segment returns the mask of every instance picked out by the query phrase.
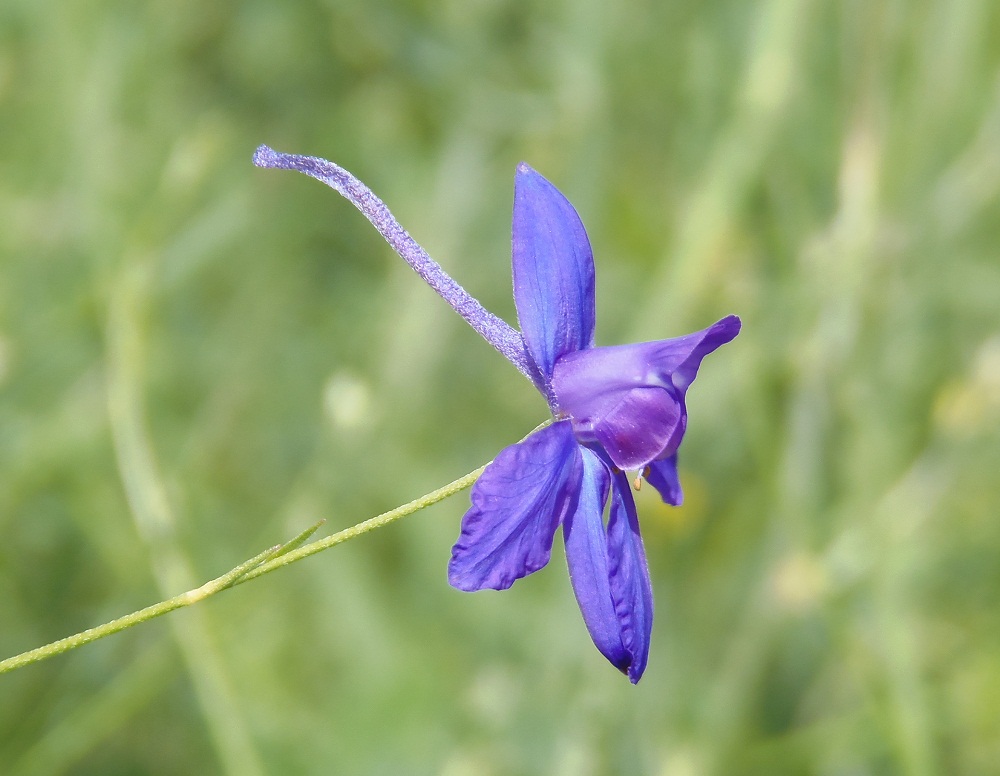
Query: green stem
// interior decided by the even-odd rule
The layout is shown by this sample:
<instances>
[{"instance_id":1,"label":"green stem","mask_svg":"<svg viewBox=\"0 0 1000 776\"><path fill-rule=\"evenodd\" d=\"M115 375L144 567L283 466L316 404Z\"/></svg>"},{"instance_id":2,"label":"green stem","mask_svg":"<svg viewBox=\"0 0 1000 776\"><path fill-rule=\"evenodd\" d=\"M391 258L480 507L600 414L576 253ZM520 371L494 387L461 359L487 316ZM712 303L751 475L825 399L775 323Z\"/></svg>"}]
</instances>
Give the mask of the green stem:
<instances>
[{"instance_id":1,"label":"green stem","mask_svg":"<svg viewBox=\"0 0 1000 776\"><path fill-rule=\"evenodd\" d=\"M378 528L439 502L471 486L485 470L487 463L475 470L428 494L392 510L371 518L339 532L296 549L279 553L249 570L234 582L234 586L259 577L270 572Z\"/></svg>"},{"instance_id":2,"label":"green stem","mask_svg":"<svg viewBox=\"0 0 1000 776\"><path fill-rule=\"evenodd\" d=\"M445 499L471 486L485 469L485 465L416 500L322 539L303 545L304 541L323 523L317 524L285 544L276 546L244 562L225 574L194 589L109 622L43 646L0 661L0 674L55 656L181 608L195 604L226 589L258 577L402 518Z\"/></svg>"}]
</instances>

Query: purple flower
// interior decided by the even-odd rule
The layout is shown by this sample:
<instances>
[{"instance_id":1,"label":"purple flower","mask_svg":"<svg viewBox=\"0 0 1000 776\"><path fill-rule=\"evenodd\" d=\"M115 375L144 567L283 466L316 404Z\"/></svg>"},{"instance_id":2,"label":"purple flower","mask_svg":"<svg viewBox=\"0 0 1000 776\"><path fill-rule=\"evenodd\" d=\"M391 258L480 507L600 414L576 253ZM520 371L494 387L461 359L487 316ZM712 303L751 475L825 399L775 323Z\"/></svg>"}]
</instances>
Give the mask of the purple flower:
<instances>
[{"instance_id":1,"label":"purple flower","mask_svg":"<svg viewBox=\"0 0 1000 776\"><path fill-rule=\"evenodd\" d=\"M476 482L448 568L449 583L460 590L503 589L548 563L556 529L562 525L571 582L587 627L596 647L635 684L647 664L653 613L652 589L627 470L638 470L668 504L680 505L682 494L677 472L677 451L686 428L685 395L705 355L733 339L740 331L740 320L732 315L697 333L673 339L613 347L594 347L595 310L594 265L589 239L574 207L550 182L523 163L517 167L513 219L513 286L521 333L487 311L420 248L373 193L342 168L319 158L280 154L262 145L253 156L257 166L297 170L323 181L344 195L367 217L391 245L471 326L516 366L544 394L555 422L500 452Z\"/></svg>"}]
</instances>

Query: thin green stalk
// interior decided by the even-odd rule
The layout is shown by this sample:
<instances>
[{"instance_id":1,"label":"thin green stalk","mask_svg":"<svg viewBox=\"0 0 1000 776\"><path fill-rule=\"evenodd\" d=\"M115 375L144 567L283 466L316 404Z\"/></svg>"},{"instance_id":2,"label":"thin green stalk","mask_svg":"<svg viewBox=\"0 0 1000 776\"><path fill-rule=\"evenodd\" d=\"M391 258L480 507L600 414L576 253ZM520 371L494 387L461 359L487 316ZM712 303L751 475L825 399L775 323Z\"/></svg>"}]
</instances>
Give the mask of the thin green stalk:
<instances>
[{"instance_id":1,"label":"thin green stalk","mask_svg":"<svg viewBox=\"0 0 1000 776\"><path fill-rule=\"evenodd\" d=\"M303 546L303 542L323 524L318 523L286 543L269 549L240 564L225 574L194 589L109 622L43 646L0 661L0 674L55 656L181 608L193 605L228 588L256 578L421 510L470 487L486 468L483 466L422 497L334 534Z\"/></svg>"},{"instance_id":2,"label":"thin green stalk","mask_svg":"<svg viewBox=\"0 0 1000 776\"><path fill-rule=\"evenodd\" d=\"M55 656L181 608L193 605L228 588L244 583L395 521L439 502L468 488L478 479L488 464L484 464L473 471L415 500L324 538L307 544L303 544L324 522L318 523L287 542L260 553L221 576L191 590L112 621L40 647L0 661L0 674ZM552 423L551 419L538 425L528 436Z\"/></svg>"},{"instance_id":3,"label":"thin green stalk","mask_svg":"<svg viewBox=\"0 0 1000 776\"><path fill-rule=\"evenodd\" d=\"M233 585L248 572L298 546L323 523L318 523L286 544L275 546L242 563L228 572L196 588L112 621L4 660L0 662L0 674L65 652L175 610L197 603Z\"/></svg>"},{"instance_id":4,"label":"thin green stalk","mask_svg":"<svg viewBox=\"0 0 1000 776\"><path fill-rule=\"evenodd\" d=\"M339 532L296 549L280 553L249 570L233 583L234 586L259 577L277 569L391 523L397 520L441 501L471 486L486 468L486 464L444 486L415 500L394 509L371 518Z\"/></svg>"}]
</instances>

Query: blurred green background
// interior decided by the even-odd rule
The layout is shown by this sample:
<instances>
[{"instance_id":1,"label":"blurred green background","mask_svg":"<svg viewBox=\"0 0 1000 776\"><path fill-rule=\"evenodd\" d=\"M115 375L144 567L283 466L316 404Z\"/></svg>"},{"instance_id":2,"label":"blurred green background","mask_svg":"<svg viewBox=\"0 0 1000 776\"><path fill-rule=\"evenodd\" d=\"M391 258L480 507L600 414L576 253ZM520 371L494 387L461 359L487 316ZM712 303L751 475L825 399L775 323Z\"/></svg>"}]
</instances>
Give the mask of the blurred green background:
<instances>
[{"instance_id":1,"label":"blurred green background","mask_svg":"<svg viewBox=\"0 0 1000 776\"><path fill-rule=\"evenodd\" d=\"M501 594L461 594L446 586L445 568L468 494L212 600L56 659L0 677L0 769L5 774L386 774L493 775L1000 774L1000 6L993 0L683 0L607 3L585 0L3 1L0 21L0 658L26 650L197 585L324 517L331 532L420 495L480 465L546 417L536 391L422 284L349 204L310 179L251 167L256 144L332 158L369 183L425 248L490 309L512 321L508 236L515 163L527 160L573 200L589 229L598 267L599 345L676 336L736 312L745 332L706 362L690 396L690 429L681 455L686 506L668 510L645 488L638 497L658 608L648 673L632 688L592 647L570 591L559 541L550 567Z\"/></svg>"}]
</instances>

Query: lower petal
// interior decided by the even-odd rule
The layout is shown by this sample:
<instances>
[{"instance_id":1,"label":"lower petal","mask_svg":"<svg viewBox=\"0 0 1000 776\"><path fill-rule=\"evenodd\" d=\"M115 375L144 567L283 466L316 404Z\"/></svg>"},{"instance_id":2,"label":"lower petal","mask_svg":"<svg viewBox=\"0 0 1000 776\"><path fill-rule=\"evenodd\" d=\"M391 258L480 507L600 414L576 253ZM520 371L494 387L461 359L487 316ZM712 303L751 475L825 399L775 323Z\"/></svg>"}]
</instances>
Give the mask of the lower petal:
<instances>
[{"instance_id":1,"label":"lower petal","mask_svg":"<svg viewBox=\"0 0 1000 776\"><path fill-rule=\"evenodd\" d=\"M623 473L616 473L614 479L608 528L609 578L612 601L620 624L622 644L631 657L627 673L633 685L641 678L647 663L652 626L653 612L652 591L646 559L633 500L627 479Z\"/></svg>"},{"instance_id":2,"label":"lower petal","mask_svg":"<svg viewBox=\"0 0 1000 776\"><path fill-rule=\"evenodd\" d=\"M676 453L667 458L649 463L644 478L659 492L664 502L674 506L680 506L683 502L683 493L680 483L677 468L677 457Z\"/></svg>"},{"instance_id":3,"label":"lower petal","mask_svg":"<svg viewBox=\"0 0 1000 776\"><path fill-rule=\"evenodd\" d=\"M472 488L472 505L463 518L460 536L453 548L448 574L450 584L460 590L507 589L517 580L541 568L548 563L555 531L569 509L573 508L580 486L582 466L580 451L568 421L562 421L536 432L522 442L504 449L486 469Z\"/></svg>"}]
</instances>

